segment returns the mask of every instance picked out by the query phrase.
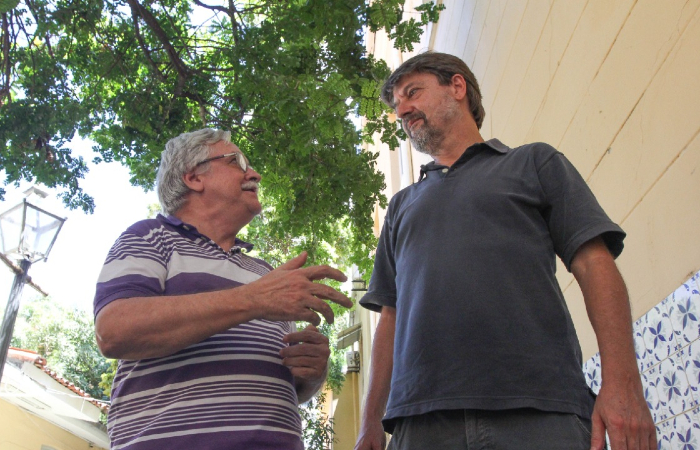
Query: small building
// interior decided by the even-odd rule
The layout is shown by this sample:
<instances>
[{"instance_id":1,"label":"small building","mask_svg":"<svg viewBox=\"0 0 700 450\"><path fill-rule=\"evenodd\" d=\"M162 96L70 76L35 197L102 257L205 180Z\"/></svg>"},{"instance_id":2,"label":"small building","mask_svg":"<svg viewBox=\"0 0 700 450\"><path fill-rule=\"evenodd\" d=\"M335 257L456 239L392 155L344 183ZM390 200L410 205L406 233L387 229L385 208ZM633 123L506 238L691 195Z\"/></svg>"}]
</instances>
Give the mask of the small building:
<instances>
[{"instance_id":1,"label":"small building","mask_svg":"<svg viewBox=\"0 0 700 450\"><path fill-rule=\"evenodd\" d=\"M95 399L47 367L45 359L34 351L10 348L0 386L0 450L62 450L109 449L109 441L105 425L101 424L100 417L108 412L108 404Z\"/></svg>"}]
</instances>

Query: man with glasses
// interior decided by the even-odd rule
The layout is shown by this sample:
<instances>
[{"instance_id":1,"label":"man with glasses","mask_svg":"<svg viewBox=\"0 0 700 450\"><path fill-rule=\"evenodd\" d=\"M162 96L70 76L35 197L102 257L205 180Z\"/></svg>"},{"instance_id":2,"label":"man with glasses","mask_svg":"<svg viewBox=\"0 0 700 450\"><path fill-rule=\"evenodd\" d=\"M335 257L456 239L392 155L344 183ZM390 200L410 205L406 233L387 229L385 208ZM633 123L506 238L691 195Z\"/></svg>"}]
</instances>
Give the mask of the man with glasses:
<instances>
[{"instance_id":1,"label":"man with glasses","mask_svg":"<svg viewBox=\"0 0 700 450\"><path fill-rule=\"evenodd\" d=\"M110 250L98 281L94 303L97 343L105 356L120 360L113 384L108 426L112 449L303 449L297 404L309 400L324 383L329 353L328 341L316 328L322 314L328 322L333 322L333 312L323 299L351 308L351 301L337 290L312 281L328 278L345 282L342 272L327 266L304 267L305 252L275 269L263 261L245 254L253 247L237 238L239 231L262 211L257 192L261 176L252 168L244 154L230 140L230 132L206 129L180 135L166 143L157 177L157 187L163 215L134 224L123 233ZM311 322L303 331L295 331L294 320Z\"/></svg>"}]
</instances>

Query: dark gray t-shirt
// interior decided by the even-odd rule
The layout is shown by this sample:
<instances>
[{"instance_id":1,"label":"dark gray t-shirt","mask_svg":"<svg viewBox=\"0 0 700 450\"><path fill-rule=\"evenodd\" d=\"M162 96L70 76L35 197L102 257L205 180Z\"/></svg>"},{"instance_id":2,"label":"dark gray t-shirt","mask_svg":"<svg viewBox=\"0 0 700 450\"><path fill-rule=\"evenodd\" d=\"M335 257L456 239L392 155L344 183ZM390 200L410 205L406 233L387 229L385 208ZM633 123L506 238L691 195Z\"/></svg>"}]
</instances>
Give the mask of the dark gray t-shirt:
<instances>
[{"instance_id":1,"label":"dark gray t-shirt","mask_svg":"<svg viewBox=\"0 0 700 450\"><path fill-rule=\"evenodd\" d=\"M496 139L472 146L450 168L432 163L422 167L422 180L398 192L390 202L375 259L375 266L368 292L359 303L378 312L383 305L397 308L392 383L384 424L391 430L393 418L416 415L436 410L459 409L507 409L527 407L591 417L592 399L581 369L581 352L574 327L555 275L557 254L568 268L579 245L597 236L602 236L614 257L622 252L624 232L607 217L579 173L561 153L545 143L534 143L511 150Z\"/></svg>"}]
</instances>

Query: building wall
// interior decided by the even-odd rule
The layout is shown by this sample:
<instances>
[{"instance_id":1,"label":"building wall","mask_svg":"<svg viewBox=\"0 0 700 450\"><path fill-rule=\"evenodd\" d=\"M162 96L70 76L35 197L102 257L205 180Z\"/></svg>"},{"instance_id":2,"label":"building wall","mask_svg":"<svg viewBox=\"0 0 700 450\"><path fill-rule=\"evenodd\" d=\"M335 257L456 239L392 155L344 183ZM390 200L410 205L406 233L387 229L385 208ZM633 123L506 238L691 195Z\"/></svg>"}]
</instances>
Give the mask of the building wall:
<instances>
[{"instance_id":1,"label":"building wall","mask_svg":"<svg viewBox=\"0 0 700 450\"><path fill-rule=\"evenodd\" d=\"M88 449L105 450L100 447L93 446L88 442L18 407L0 399L0 446L1 450L41 450L43 446L57 450L79 450Z\"/></svg>"}]
</instances>

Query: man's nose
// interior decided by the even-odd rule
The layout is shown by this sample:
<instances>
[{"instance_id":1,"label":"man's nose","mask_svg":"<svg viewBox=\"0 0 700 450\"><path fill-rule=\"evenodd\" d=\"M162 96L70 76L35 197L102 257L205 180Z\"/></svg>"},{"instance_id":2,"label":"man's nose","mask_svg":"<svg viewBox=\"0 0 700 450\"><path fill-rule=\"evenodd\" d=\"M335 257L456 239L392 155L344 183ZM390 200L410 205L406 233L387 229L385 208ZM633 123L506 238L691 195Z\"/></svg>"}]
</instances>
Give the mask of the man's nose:
<instances>
[{"instance_id":1,"label":"man's nose","mask_svg":"<svg viewBox=\"0 0 700 450\"><path fill-rule=\"evenodd\" d=\"M409 114L415 111L415 109L410 103L410 102L403 101L397 105L395 109L397 116L399 119L403 119Z\"/></svg>"},{"instance_id":2,"label":"man's nose","mask_svg":"<svg viewBox=\"0 0 700 450\"><path fill-rule=\"evenodd\" d=\"M260 174L253 169L253 168L249 166L246 171L245 174L245 179L247 180L251 180L255 181L260 182L262 178Z\"/></svg>"}]
</instances>

